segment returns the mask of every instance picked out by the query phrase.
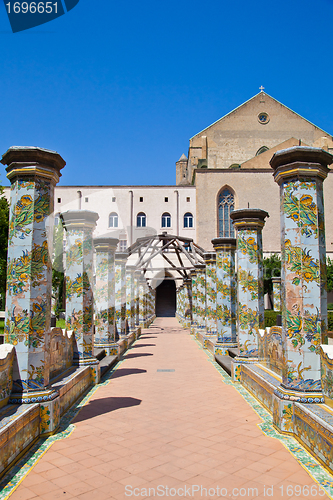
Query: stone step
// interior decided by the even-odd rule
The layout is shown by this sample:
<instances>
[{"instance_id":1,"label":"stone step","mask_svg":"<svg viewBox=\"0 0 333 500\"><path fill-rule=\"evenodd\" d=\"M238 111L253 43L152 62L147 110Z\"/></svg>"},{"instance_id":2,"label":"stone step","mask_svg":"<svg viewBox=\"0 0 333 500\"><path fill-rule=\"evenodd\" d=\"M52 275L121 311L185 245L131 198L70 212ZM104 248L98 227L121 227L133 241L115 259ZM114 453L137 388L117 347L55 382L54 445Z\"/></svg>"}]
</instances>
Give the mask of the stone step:
<instances>
[{"instance_id":1,"label":"stone step","mask_svg":"<svg viewBox=\"0 0 333 500\"><path fill-rule=\"evenodd\" d=\"M106 356L106 352L104 348L94 348L94 356L100 361Z\"/></svg>"},{"instance_id":2,"label":"stone step","mask_svg":"<svg viewBox=\"0 0 333 500\"><path fill-rule=\"evenodd\" d=\"M116 355L109 355L111 356L106 356L100 361L100 365L101 375L102 376L115 365L118 361L118 356Z\"/></svg>"},{"instance_id":3,"label":"stone step","mask_svg":"<svg viewBox=\"0 0 333 500\"><path fill-rule=\"evenodd\" d=\"M224 371L230 375L231 375L231 369L232 359L230 356L226 355L215 355L215 359L218 364L224 369Z\"/></svg>"}]
</instances>

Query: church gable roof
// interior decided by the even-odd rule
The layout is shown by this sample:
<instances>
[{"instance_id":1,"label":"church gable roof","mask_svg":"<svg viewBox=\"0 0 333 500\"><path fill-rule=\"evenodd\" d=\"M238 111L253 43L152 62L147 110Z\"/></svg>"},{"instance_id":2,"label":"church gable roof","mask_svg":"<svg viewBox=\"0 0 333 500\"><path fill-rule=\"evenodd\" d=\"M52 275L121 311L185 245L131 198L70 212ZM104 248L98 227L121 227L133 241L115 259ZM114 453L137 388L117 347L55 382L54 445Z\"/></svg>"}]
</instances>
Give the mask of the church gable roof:
<instances>
[{"instance_id":1,"label":"church gable roof","mask_svg":"<svg viewBox=\"0 0 333 500\"><path fill-rule=\"evenodd\" d=\"M322 134L331 137L331 135L318 127L311 122L280 102L276 99L265 92L262 91L257 94L213 123L194 135L190 140L190 143L197 138L205 135L210 136L214 129L219 129L221 124L223 129L227 122L231 123L232 119L243 115L242 111L250 110L252 108L254 112L256 107L258 109L258 103L262 104L262 109L265 114L265 107L274 108L298 121L301 128L310 128L315 129Z\"/></svg>"},{"instance_id":2,"label":"church gable roof","mask_svg":"<svg viewBox=\"0 0 333 500\"><path fill-rule=\"evenodd\" d=\"M251 169L267 169L271 170L269 162L275 152L295 146L299 146L299 139L291 138L285 141L250 159L241 164L240 166L242 170ZM302 146L306 146L306 144L302 143Z\"/></svg>"}]
</instances>

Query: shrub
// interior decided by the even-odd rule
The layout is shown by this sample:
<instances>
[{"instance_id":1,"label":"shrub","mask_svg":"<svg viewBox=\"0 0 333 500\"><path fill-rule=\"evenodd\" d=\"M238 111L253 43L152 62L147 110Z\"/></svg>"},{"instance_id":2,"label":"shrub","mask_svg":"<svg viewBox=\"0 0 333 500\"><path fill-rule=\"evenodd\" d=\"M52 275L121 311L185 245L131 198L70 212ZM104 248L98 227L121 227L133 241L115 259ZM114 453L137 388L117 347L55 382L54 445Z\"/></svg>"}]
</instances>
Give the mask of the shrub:
<instances>
[{"instance_id":1,"label":"shrub","mask_svg":"<svg viewBox=\"0 0 333 500\"><path fill-rule=\"evenodd\" d=\"M264 316L265 322L265 328L267 327L276 326L276 321L277 315L282 314L278 311L268 310L265 310Z\"/></svg>"}]
</instances>

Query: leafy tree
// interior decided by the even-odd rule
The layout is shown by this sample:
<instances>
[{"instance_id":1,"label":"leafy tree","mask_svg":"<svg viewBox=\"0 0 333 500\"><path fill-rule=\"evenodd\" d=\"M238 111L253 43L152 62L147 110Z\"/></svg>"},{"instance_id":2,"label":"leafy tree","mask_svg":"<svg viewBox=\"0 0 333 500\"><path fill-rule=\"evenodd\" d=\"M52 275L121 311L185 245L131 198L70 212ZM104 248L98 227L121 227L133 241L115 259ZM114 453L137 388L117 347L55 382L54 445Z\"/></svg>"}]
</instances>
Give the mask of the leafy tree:
<instances>
[{"instance_id":1,"label":"leafy tree","mask_svg":"<svg viewBox=\"0 0 333 500\"><path fill-rule=\"evenodd\" d=\"M9 218L9 205L7 200L4 195L4 189L0 186L0 247L0 306L3 311L5 307L6 286L7 270L7 258L8 240Z\"/></svg>"},{"instance_id":2,"label":"leafy tree","mask_svg":"<svg viewBox=\"0 0 333 500\"><path fill-rule=\"evenodd\" d=\"M333 290L333 262L328 256L327 258L327 291L330 292Z\"/></svg>"},{"instance_id":3,"label":"leafy tree","mask_svg":"<svg viewBox=\"0 0 333 500\"><path fill-rule=\"evenodd\" d=\"M271 294L273 290L272 277L281 277L281 262L280 257L276 254L272 254L271 256L263 259L264 275L264 294L268 293Z\"/></svg>"},{"instance_id":4,"label":"leafy tree","mask_svg":"<svg viewBox=\"0 0 333 500\"><path fill-rule=\"evenodd\" d=\"M53 310L56 316L59 317L59 313L62 306L62 300L64 292L65 280L63 258L63 245L64 229L62 220L59 216L58 220L58 224L54 226L53 241L53 259L52 269L52 294Z\"/></svg>"}]
</instances>

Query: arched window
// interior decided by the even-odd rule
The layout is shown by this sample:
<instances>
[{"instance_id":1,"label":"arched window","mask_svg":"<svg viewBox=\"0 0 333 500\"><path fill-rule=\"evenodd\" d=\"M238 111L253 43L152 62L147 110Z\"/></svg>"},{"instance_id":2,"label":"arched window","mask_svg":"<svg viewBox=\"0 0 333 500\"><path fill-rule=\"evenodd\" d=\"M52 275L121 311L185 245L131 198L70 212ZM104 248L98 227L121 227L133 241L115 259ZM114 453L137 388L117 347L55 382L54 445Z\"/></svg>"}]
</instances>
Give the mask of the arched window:
<instances>
[{"instance_id":1,"label":"arched window","mask_svg":"<svg viewBox=\"0 0 333 500\"><path fill-rule=\"evenodd\" d=\"M141 212L137 214L137 227L146 227L146 217L145 213Z\"/></svg>"},{"instance_id":2,"label":"arched window","mask_svg":"<svg viewBox=\"0 0 333 500\"><path fill-rule=\"evenodd\" d=\"M257 156L267 151L268 151L269 148L265 146L263 146L257 151L256 156Z\"/></svg>"},{"instance_id":3,"label":"arched window","mask_svg":"<svg viewBox=\"0 0 333 500\"><path fill-rule=\"evenodd\" d=\"M109 216L109 227L112 228L117 228L118 226L118 214L114 212L111 212Z\"/></svg>"},{"instance_id":4,"label":"arched window","mask_svg":"<svg viewBox=\"0 0 333 500\"><path fill-rule=\"evenodd\" d=\"M193 228L193 217L192 213L188 212L184 214L184 228Z\"/></svg>"},{"instance_id":5,"label":"arched window","mask_svg":"<svg viewBox=\"0 0 333 500\"><path fill-rule=\"evenodd\" d=\"M162 214L161 223L161 227L164 228L170 228L171 226L171 215L168 213L166 212Z\"/></svg>"},{"instance_id":6,"label":"arched window","mask_svg":"<svg viewBox=\"0 0 333 500\"><path fill-rule=\"evenodd\" d=\"M234 229L230 218L230 214L234 209L234 196L232 192L227 188L223 188L218 197L218 218L219 224L218 231L219 237L234 237Z\"/></svg>"}]
</instances>

